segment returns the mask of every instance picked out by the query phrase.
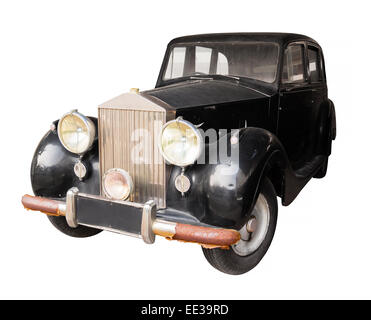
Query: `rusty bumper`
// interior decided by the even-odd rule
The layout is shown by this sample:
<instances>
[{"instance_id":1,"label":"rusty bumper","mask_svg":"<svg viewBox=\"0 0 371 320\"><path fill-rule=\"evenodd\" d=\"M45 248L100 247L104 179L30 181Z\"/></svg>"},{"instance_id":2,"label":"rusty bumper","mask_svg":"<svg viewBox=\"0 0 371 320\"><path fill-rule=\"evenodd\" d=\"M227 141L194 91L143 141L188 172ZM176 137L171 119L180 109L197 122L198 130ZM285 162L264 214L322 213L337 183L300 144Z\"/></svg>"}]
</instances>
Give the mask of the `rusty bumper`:
<instances>
[{"instance_id":1,"label":"rusty bumper","mask_svg":"<svg viewBox=\"0 0 371 320\"><path fill-rule=\"evenodd\" d=\"M146 204L142 205L125 202L111 201L99 197L87 195L82 195L79 203L89 203L86 201L95 200L108 205L106 211L103 206L101 209L107 212L96 212L100 217L98 221L103 217L109 219L113 219L107 225L112 226L117 218L109 214L107 210L111 210L112 204L118 206L123 205L119 208L129 208L127 220L134 219L141 214L141 220L138 232L139 236L147 243L154 243L154 235L159 235L171 240L176 240L197 243L208 248L213 248L217 247L226 248L240 240L240 235L238 231L231 229L227 229L196 225L187 224L168 221L163 218L156 218L156 207L150 202ZM76 227L79 224L86 225L100 229L120 232L126 234L136 232L125 232L126 226L118 225L112 230L108 229L105 224L93 222L85 223L83 219L82 223L76 219L76 212L72 212L76 206L76 200L73 196L78 194L76 191L67 193L67 202L63 202L51 199L26 195L22 196L22 203L25 208L29 210L39 211L48 215L61 216L66 216L67 223L72 227ZM120 210L119 215L125 215L126 210ZM134 212L131 210L137 210L137 214ZM81 202L82 198L85 202Z\"/></svg>"},{"instance_id":2,"label":"rusty bumper","mask_svg":"<svg viewBox=\"0 0 371 320\"><path fill-rule=\"evenodd\" d=\"M48 215L59 216L65 216L66 208L66 204L63 202L50 199L41 197L37 197L29 195L24 195L21 201L24 207L24 208L28 210L39 211Z\"/></svg>"}]
</instances>

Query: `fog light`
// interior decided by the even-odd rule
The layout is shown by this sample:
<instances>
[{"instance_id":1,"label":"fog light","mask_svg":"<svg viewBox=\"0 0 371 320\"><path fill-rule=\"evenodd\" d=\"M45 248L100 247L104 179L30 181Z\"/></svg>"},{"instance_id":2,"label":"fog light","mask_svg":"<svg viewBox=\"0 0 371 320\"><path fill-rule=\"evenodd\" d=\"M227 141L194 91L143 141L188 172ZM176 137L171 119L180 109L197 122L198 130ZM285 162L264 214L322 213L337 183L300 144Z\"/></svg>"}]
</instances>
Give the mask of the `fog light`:
<instances>
[{"instance_id":1,"label":"fog light","mask_svg":"<svg viewBox=\"0 0 371 320\"><path fill-rule=\"evenodd\" d=\"M74 166L74 172L77 177L78 177L80 181L82 181L84 177L85 177L87 173L87 169L85 165L79 160Z\"/></svg>"},{"instance_id":2,"label":"fog light","mask_svg":"<svg viewBox=\"0 0 371 320\"><path fill-rule=\"evenodd\" d=\"M133 189L133 183L129 173L122 169L115 168L108 170L105 174L103 178L103 190L106 196L111 199L116 200L126 200L130 195Z\"/></svg>"},{"instance_id":3,"label":"fog light","mask_svg":"<svg viewBox=\"0 0 371 320\"><path fill-rule=\"evenodd\" d=\"M183 194L187 192L190 188L191 187L191 183L188 177L182 173L182 174L176 177L175 182L175 186L177 190Z\"/></svg>"}]
</instances>

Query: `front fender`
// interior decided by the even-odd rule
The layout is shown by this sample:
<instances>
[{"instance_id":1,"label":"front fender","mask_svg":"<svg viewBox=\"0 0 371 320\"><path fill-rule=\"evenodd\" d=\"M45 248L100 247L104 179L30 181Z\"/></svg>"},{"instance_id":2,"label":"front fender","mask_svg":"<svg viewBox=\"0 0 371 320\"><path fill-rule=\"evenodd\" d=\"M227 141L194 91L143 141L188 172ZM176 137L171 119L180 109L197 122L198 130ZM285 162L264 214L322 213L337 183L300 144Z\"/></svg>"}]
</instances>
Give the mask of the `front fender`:
<instances>
[{"instance_id":1,"label":"front fender","mask_svg":"<svg viewBox=\"0 0 371 320\"><path fill-rule=\"evenodd\" d=\"M56 130L49 130L41 140L34 154L31 165L31 182L34 194L41 197L58 198L65 198L67 191L72 187L76 187L82 192L98 195L100 193L99 170L99 160L97 139L96 138L91 149L85 153L81 160L87 168L87 175L82 181L74 174L74 166L78 161L80 157L66 150L60 142ZM96 118L91 118L96 126L97 124ZM56 128L59 121L55 121L54 124Z\"/></svg>"},{"instance_id":2,"label":"front fender","mask_svg":"<svg viewBox=\"0 0 371 320\"><path fill-rule=\"evenodd\" d=\"M200 222L218 226L239 229L246 223L253 208L258 194L261 180L269 164L273 162L284 171L288 163L285 151L276 136L264 129L250 127L239 131L239 155L238 160L232 160L228 163L208 164L196 164L185 169L185 174L190 178L192 186L189 192L183 196L175 189L174 180L180 173L180 168L173 168L168 186L167 200L168 206L189 213L197 218ZM237 147L230 144L230 134L227 139L231 148Z\"/></svg>"}]
</instances>

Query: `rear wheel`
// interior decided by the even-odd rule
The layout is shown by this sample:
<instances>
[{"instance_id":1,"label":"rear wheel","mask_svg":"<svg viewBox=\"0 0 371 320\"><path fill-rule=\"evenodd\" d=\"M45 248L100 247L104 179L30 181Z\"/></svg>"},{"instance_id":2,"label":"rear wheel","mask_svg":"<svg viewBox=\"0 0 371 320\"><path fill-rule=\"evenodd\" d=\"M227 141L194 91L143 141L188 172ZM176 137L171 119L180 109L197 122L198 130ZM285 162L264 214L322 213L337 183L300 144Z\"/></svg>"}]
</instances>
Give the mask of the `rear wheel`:
<instances>
[{"instance_id":1,"label":"rear wheel","mask_svg":"<svg viewBox=\"0 0 371 320\"><path fill-rule=\"evenodd\" d=\"M79 238L83 238L93 236L101 232L102 230L79 225L75 228L71 228L67 223L66 218L62 216L48 216L48 218L55 228L62 232L63 233L69 236Z\"/></svg>"},{"instance_id":2,"label":"rear wheel","mask_svg":"<svg viewBox=\"0 0 371 320\"><path fill-rule=\"evenodd\" d=\"M216 249L210 249L202 248L206 259L213 267L220 271L228 274L237 275L245 273L252 269L261 261L268 249L273 238L276 226L277 218L277 200L275 191L271 182L265 178L262 187L254 208L250 218L240 231L241 239L237 244L233 245L227 250L218 248Z\"/></svg>"}]
</instances>

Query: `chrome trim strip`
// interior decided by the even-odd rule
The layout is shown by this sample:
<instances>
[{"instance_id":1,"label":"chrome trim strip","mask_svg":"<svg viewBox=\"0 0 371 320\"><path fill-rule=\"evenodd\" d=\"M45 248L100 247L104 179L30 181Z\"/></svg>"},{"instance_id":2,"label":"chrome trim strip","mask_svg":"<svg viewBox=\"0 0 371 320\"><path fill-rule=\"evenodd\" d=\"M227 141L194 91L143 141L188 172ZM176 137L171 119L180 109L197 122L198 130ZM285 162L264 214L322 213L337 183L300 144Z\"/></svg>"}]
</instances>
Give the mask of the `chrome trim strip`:
<instances>
[{"instance_id":1,"label":"chrome trim strip","mask_svg":"<svg viewBox=\"0 0 371 320\"><path fill-rule=\"evenodd\" d=\"M152 229L153 222L155 221L156 217L156 204L153 200L149 200L151 201L146 202L143 208L142 218L141 231L142 238L145 243L149 244L153 244L155 241L155 235Z\"/></svg>"},{"instance_id":2,"label":"chrome trim strip","mask_svg":"<svg viewBox=\"0 0 371 320\"><path fill-rule=\"evenodd\" d=\"M152 227L153 232L158 235L162 236L166 238L172 238L176 233L176 223L174 222L167 221L160 219L156 219L153 224Z\"/></svg>"},{"instance_id":3,"label":"chrome trim strip","mask_svg":"<svg viewBox=\"0 0 371 320\"><path fill-rule=\"evenodd\" d=\"M66 215L65 215L67 223L71 228L76 228L78 225L76 215L76 205L75 200L77 195L79 191L76 187L72 187L74 188L69 189L66 196Z\"/></svg>"},{"instance_id":4,"label":"chrome trim strip","mask_svg":"<svg viewBox=\"0 0 371 320\"><path fill-rule=\"evenodd\" d=\"M61 216L65 216L66 214L67 208L66 203L59 203L58 206L58 211Z\"/></svg>"}]
</instances>

